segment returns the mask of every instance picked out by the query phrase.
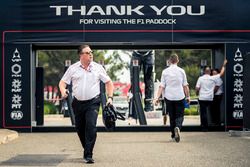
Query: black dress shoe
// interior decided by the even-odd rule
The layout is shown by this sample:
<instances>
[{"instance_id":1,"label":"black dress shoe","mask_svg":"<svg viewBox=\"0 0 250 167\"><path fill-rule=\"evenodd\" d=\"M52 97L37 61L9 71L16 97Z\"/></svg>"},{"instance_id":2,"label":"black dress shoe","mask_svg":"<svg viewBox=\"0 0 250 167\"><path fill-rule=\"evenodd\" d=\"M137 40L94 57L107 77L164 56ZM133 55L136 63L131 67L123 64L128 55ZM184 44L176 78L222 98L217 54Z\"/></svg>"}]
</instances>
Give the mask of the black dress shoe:
<instances>
[{"instance_id":1,"label":"black dress shoe","mask_svg":"<svg viewBox=\"0 0 250 167\"><path fill-rule=\"evenodd\" d=\"M85 157L87 158L84 158L84 162L88 164L91 164L95 162L93 158L89 157Z\"/></svg>"}]
</instances>

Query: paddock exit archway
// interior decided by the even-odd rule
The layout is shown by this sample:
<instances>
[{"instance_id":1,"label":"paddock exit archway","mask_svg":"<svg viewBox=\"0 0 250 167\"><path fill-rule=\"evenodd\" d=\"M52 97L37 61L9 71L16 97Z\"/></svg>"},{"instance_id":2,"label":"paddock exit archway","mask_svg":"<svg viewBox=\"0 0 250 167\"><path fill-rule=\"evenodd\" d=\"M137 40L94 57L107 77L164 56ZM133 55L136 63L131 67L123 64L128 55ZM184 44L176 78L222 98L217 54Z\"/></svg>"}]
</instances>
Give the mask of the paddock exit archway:
<instances>
[{"instance_id":1,"label":"paddock exit archway","mask_svg":"<svg viewBox=\"0 0 250 167\"><path fill-rule=\"evenodd\" d=\"M248 82L248 80L243 82L244 68L243 58L249 51L250 30L249 17L249 13L250 3L242 0L238 1L230 0L222 0L215 3L210 1L198 2L194 0L188 1L156 1L154 5L144 1L139 0L131 4L124 0L112 4L95 0L87 1L51 1L47 0L40 2L36 2L24 0L13 0L6 2L0 2L2 11L0 17L4 24L0 27L1 33L1 53L2 57L1 62L2 66L1 71L1 102L0 127L18 129L25 131L32 131L32 124L35 98L34 93L35 82L34 71L35 64L34 56L36 48L46 46L53 47L57 46L70 47L74 47L82 43L87 43L92 45L97 48L122 48L129 48L133 49L149 47L150 48L162 48L166 49L171 48L200 47L211 46L213 58L212 63L215 67L219 67L221 62L221 57L226 57L228 62L225 79L225 130L243 128L243 114L243 101L243 84ZM11 13L7 11L11 9Z\"/></svg>"},{"instance_id":2,"label":"paddock exit archway","mask_svg":"<svg viewBox=\"0 0 250 167\"><path fill-rule=\"evenodd\" d=\"M57 86L64 70L64 61L69 60L73 62L79 60L75 50L78 46L47 46L35 45L33 48L36 55L42 59L39 61L39 58L35 58L38 62L35 62L36 66L44 66L43 72L47 74L45 78L38 79L41 77L36 76L36 87L39 87L44 79L45 84L41 88L37 90L40 94L36 93L36 111L33 112L34 118L33 116L34 127L53 128L57 126L61 127L70 126L71 122L65 109L64 100L60 99ZM130 67L131 55L133 50L149 49L154 51L155 60L154 63L154 75L155 73L154 81L160 80L161 72L165 67L164 61L169 57L171 51L179 52L184 51L190 51L194 54L192 62L197 64L193 64L196 70L196 75L187 72L188 76L188 80L192 80L190 87L190 89L194 90L196 82L200 73L201 67L200 63L202 59L208 60L208 65L214 68L217 66L214 62L211 66L211 62L217 57L217 63L220 67L224 57L224 45L214 44L209 44L177 45L153 45L149 46L143 45L134 46L124 45L117 45L103 46L92 44L91 46L95 53L101 51L108 50L108 52L111 50L120 52L120 57L125 60L123 64L126 62ZM130 70L128 66L121 71L127 73L121 80L117 79L112 79L115 83L115 99L121 99L117 102L113 102L119 107L122 104L128 108L127 95L131 83L129 73ZM199 119L198 102L193 90L192 103L191 108L187 109L186 113L188 114L192 112L196 116L186 116L184 123L185 128L190 129L195 129L199 130L200 121ZM150 126L158 126L158 129L166 130L166 126L162 127L164 123L162 116L162 109L156 106L154 112L145 113L148 128ZM117 121L118 131L120 127L128 129L128 130L132 128L137 129L139 124L140 119L134 120L126 119L126 121ZM224 129L225 119L225 108L223 102L223 111L221 114L221 119L222 127L213 127L213 129ZM190 63L180 54L181 66L191 67ZM48 103L52 103L57 107L48 116ZM97 124L99 127L103 127L102 120L100 114ZM46 115L44 115L42 104L46 103ZM121 111L126 117L128 113L128 109L124 108L124 111ZM158 88L157 83L155 83L155 94ZM59 71L59 73L51 74L51 71ZM142 88L142 95L144 100L144 88ZM112 64L106 64L106 68L112 66ZM50 55L43 57L45 52ZM65 53L68 52L67 58L65 58ZM45 62L40 62L45 58ZM47 58L53 56L56 58ZM189 77L190 76L196 76L193 78ZM51 63L54 59L55 63ZM118 88L122 86L122 90ZM166 124L170 124L168 120ZM141 84L144 84L143 79ZM220 64L218 62L221 58ZM51 78L48 76L55 76ZM58 66L56 70L55 66Z\"/></svg>"}]
</instances>

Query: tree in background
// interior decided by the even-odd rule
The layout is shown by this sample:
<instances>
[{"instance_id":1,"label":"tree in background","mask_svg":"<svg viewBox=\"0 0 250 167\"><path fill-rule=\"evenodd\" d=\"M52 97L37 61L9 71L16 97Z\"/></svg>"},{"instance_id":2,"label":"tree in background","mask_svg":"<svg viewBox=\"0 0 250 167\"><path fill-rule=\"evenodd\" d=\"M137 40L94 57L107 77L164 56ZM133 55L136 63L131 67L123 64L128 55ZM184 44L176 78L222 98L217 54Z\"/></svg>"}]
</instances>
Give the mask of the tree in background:
<instances>
[{"instance_id":1,"label":"tree in background","mask_svg":"<svg viewBox=\"0 0 250 167\"><path fill-rule=\"evenodd\" d=\"M212 51L208 50L179 49L181 50L155 50L155 64L156 80L160 80L162 71L166 66L166 61L169 56L173 53L177 53L180 57L180 61L179 65L186 70L187 77L191 89L194 89L197 80L200 74L200 64L201 60L207 60L207 64L210 65L211 63L211 52ZM44 84L47 85L57 86L59 81L64 73L65 63L64 65L65 60L71 60L72 64L79 60L79 58L76 50L39 50L38 53L38 66L43 67L44 69ZM131 57L130 51L126 50L117 50L113 51L103 50L94 50L94 61L99 62L104 61L105 66L109 75L113 81L116 81L118 75L122 75L121 70L125 69L129 70L129 62L123 61L122 56L126 55Z\"/></svg>"},{"instance_id":2,"label":"tree in background","mask_svg":"<svg viewBox=\"0 0 250 167\"><path fill-rule=\"evenodd\" d=\"M38 66L44 68L44 85L48 85L57 86L59 82L65 71L65 60L71 60L71 64L75 63L75 62L79 61L79 57L76 50L41 50L39 51L38 52ZM94 50L94 61L98 63L102 61L104 61L105 66L111 65L109 66L111 67L107 69L107 71L112 80L116 81L117 77L117 73L123 69L124 68L128 68L128 64L123 62L120 55L119 55L118 51L116 51L110 52L110 56L109 54L107 58L104 58L108 51L106 50Z\"/></svg>"},{"instance_id":3,"label":"tree in background","mask_svg":"<svg viewBox=\"0 0 250 167\"><path fill-rule=\"evenodd\" d=\"M37 56L38 54L38 66L44 68L44 85L48 85L57 86L60 80L64 73L65 65L65 60L71 60L71 62L72 64L79 60L79 58L76 50L39 50Z\"/></svg>"},{"instance_id":4,"label":"tree in background","mask_svg":"<svg viewBox=\"0 0 250 167\"><path fill-rule=\"evenodd\" d=\"M126 52L120 52L117 50L116 50L112 52L112 54L108 56L105 60L105 65L107 65L107 72L109 76L110 76L113 81L117 81L118 79L118 75L121 71L121 70L125 68L126 69L128 70L129 69L129 65L128 63L123 61L121 53L122 55L126 54ZM120 75L122 75L121 73Z\"/></svg>"}]
</instances>

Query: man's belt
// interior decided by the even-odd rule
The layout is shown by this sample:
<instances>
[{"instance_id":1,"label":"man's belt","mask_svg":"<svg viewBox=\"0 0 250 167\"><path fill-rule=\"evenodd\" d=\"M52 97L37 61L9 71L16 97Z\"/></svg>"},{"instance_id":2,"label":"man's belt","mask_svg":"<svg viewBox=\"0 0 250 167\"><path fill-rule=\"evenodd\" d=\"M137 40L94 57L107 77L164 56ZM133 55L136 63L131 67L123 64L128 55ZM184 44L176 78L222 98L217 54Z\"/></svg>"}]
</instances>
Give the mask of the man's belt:
<instances>
[{"instance_id":1,"label":"man's belt","mask_svg":"<svg viewBox=\"0 0 250 167\"><path fill-rule=\"evenodd\" d=\"M78 99L74 97L74 101L75 100L80 103L88 103L94 100L99 98L101 96L99 95L95 96L95 97L88 100L78 100Z\"/></svg>"}]
</instances>

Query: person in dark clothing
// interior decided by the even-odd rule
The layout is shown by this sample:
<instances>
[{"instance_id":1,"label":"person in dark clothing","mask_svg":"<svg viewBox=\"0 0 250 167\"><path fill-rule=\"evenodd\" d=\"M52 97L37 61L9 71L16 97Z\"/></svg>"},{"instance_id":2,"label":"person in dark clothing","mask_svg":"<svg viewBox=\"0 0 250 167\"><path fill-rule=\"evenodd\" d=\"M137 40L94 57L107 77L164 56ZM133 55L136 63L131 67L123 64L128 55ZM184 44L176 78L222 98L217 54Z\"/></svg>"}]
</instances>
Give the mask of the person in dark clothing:
<instances>
[{"instance_id":1,"label":"person in dark clothing","mask_svg":"<svg viewBox=\"0 0 250 167\"><path fill-rule=\"evenodd\" d=\"M179 58L177 54L172 54L169 59L170 65L169 67L163 70L161 78L161 84L159 87L157 94L155 103L157 104L162 94L163 91L164 93L164 97L166 105L166 107L169 113L170 121L171 138L178 142L180 141L180 132L184 118L184 106L185 96L188 103L190 102L189 89L188 85L185 71L181 68L177 66L178 62L179 62Z\"/></svg>"},{"instance_id":2,"label":"person in dark clothing","mask_svg":"<svg viewBox=\"0 0 250 167\"><path fill-rule=\"evenodd\" d=\"M113 96L113 84L110 78L107 74L104 68L99 64L93 61L93 55L90 46L86 45L81 45L78 50L80 61L77 62L69 67L63 76L59 83L59 87L61 92L62 97L65 98L68 96L68 91L65 86L69 85L72 81L72 94L74 98L72 104L72 106L75 116L76 123L75 124L77 133L81 142L82 146L84 150L83 158L86 163L94 163L93 154L93 149L95 144L97 132L96 124L100 105L100 81L104 82L106 86L108 97L107 103L112 104Z\"/></svg>"}]
</instances>

